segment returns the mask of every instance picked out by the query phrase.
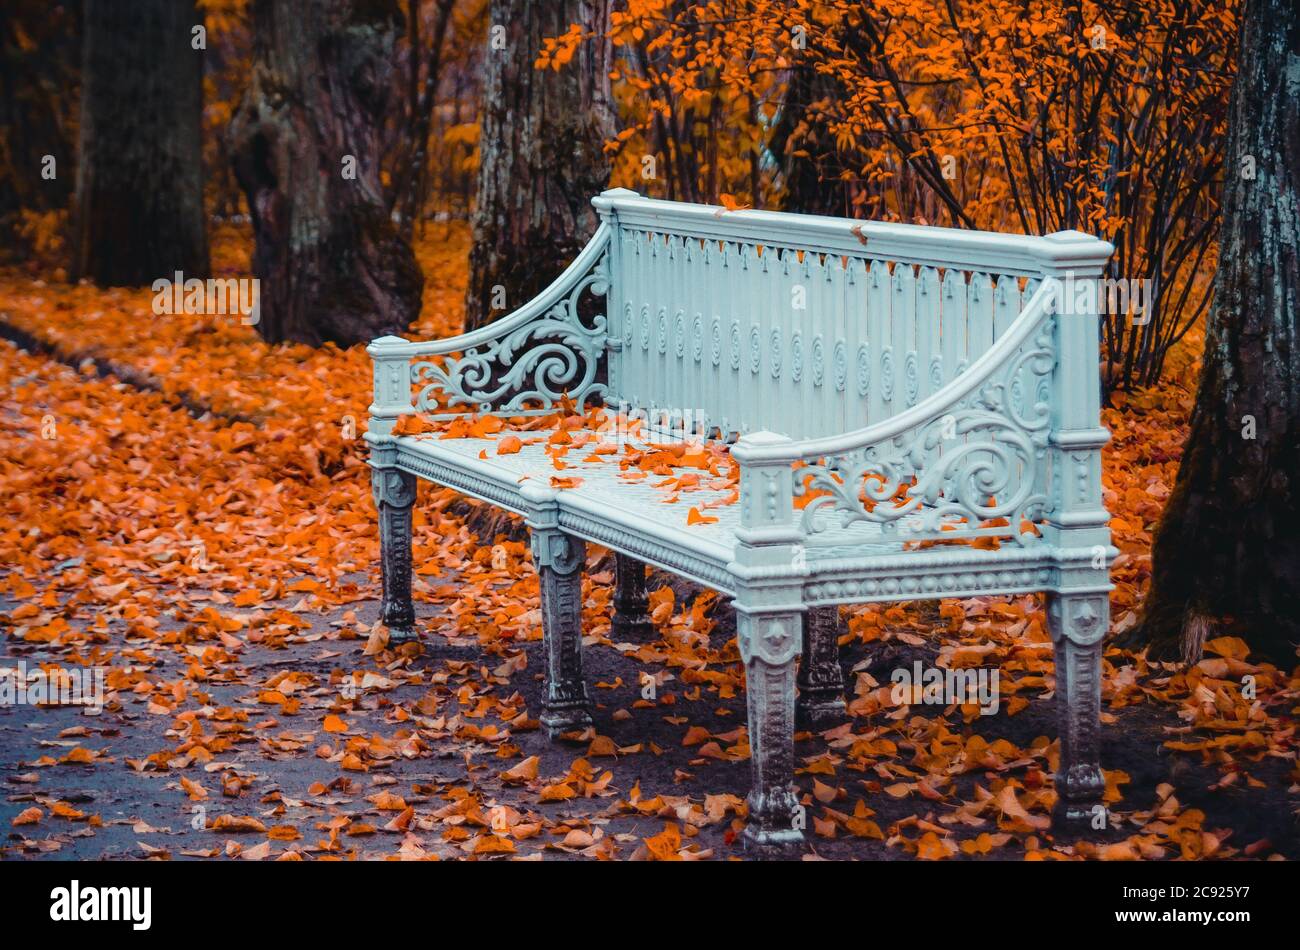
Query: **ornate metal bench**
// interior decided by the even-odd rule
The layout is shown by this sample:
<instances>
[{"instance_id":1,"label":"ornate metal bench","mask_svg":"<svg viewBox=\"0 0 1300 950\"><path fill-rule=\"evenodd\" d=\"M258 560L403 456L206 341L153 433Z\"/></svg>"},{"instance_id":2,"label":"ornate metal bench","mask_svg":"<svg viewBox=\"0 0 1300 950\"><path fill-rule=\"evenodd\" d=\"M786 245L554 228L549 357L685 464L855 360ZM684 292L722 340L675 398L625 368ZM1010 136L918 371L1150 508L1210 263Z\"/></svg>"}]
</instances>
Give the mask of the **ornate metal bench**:
<instances>
[{"instance_id":1,"label":"ornate metal bench","mask_svg":"<svg viewBox=\"0 0 1300 950\"><path fill-rule=\"evenodd\" d=\"M1061 736L1057 820L1093 818L1105 784L1098 764L1101 640L1108 628L1109 565L1114 555L1101 498L1100 452L1109 435L1099 422L1097 280L1112 247L1079 231L1032 237L720 208L654 200L617 188L592 200L603 221L591 242L551 287L519 310L484 328L452 339L414 343L392 336L373 341L374 395L368 435L382 542L384 619L394 636L412 635L410 518L419 476L526 516L540 580L548 667L543 722L553 735L591 722L580 657L580 572L587 540L618 554L615 626L644 628L644 563L671 571L733 597L745 670L753 779L745 841L760 851L788 847L803 840L792 780L795 715L822 725L843 711L836 605L1044 591L1056 657ZM642 420L641 439L680 437L685 427L709 436L715 462L726 442L739 479L738 502L720 465L696 491L673 505L651 479L633 480L615 461L572 462L557 482L548 431L526 431L517 452L497 452L500 437L397 435L398 418L418 412L444 422L466 413L494 414L511 426L543 424L566 399L581 408L603 405L606 421Z\"/></svg>"}]
</instances>

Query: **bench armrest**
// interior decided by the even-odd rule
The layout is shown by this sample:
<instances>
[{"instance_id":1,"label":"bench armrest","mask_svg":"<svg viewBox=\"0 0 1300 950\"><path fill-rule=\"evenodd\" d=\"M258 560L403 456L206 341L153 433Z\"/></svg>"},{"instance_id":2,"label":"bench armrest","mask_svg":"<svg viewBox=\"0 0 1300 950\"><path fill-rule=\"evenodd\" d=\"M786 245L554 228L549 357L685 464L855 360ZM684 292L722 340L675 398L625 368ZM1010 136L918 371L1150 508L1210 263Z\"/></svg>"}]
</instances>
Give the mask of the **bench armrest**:
<instances>
[{"instance_id":1,"label":"bench armrest","mask_svg":"<svg viewBox=\"0 0 1300 950\"><path fill-rule=\"evenodd\" d=\"M602 223L589 243L556 280L533 299L509 315L473 331L440 340L413 342L394 336L379 337L366 348L374 364L374 402L370 408L370 433L387 437L397 417L417 410L434 414L435 419L459 413L446 411L460 405L464 411L499 412L522 415L548 410L566 394L579 406L599 389L597 365L606 347L606 318L602 313L585 320L579 315L578 302L584 292L603 297L609 285L607 257L611 231L608 223ZM413 383L420 387L414 396L410 390Z\"/></svg>"},{"instance_id":2,"label":"bench armrest","mask_svg":"<svg viewBox=\"0 0 1300 950\"><path fill-rule=\"evenodd\" d=\"M1052 423L1047 394L1056 357L1052 324L1062 283L1049 276L1003 336L959 377L915 406L881 422L835 436L795 441L761 433L742 437L731 450L742 471L742 521L745 510L746 470L803 465L795 470L788 498L761 498L762 506L793 506L793 496L816 492L803 508L799 528L807 536L830 528L826 514L835 515L841 527L860 521L878 523L887 534L895 534L904 519L920 516L920 522L909 522L908 539L938 538L943 520L956 516L973 525L996 518L1008 519L1005 530L988 532L1020 537L1020 520L1041 513L1047 502L1044 456Z\"/></svg>"}]
</instances>

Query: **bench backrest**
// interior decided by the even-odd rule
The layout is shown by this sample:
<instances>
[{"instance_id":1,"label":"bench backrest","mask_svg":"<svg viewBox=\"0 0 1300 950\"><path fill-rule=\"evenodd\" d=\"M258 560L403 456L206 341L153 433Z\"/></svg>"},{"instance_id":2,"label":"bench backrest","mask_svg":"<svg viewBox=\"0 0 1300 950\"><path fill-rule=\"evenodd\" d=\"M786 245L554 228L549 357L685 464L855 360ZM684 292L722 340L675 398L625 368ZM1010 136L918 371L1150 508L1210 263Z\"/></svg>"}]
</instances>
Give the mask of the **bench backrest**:
<instances>
[{"instance_id":1,"label":"bench backrest","mask_svg":"<svg viewBox=\"0 0 1300 950\"><path fill-rule=\"evenodd\" d=\"M629 191L603 194L595 203L611 227L609 309L609 406L649 414L652 423L741 434L766 429L801 440L853 430L891 417L937 391L982 355L1014 320L1038 283L1039 265L1033 245L1039 238L756 211L724 212L714 207L645 199Z\"/></svg>"}]
</instances>

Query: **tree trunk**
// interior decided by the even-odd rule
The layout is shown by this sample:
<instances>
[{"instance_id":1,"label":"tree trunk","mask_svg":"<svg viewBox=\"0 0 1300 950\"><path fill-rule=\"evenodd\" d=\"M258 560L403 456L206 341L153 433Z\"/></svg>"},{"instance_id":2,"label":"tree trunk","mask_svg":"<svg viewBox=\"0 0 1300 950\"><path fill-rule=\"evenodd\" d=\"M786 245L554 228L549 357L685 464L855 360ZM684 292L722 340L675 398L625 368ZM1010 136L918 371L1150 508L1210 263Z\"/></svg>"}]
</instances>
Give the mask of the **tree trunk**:
<instances>
[{"instance_id":1,"label":"tree trunk","mask_svg":"<svg viewBox=\"0 0 1300 950\"><path fill-rule=\"evenodd\" d=\"M607 186L611 166L603 144L614 134L615 124L608 84L610 53L606 27L610 0L492 0L481 122L480 160L465 320L466 330L476 328L530 300L567 266L594 232L597 220L589 200ZM556 70L534 68L544 38L566 34L571 23L596 36L580 44L572 61Z\"/></svg>"},{"instance_id":2,"label":"tree trunk","mask_svg":"<svg viewBox=\"0 0 1300 950\"><path fill-rule=\"evenodd\" d=\"M1225 161L1226 176L1218 267L1203 370L1179 476L1154 539L1152 583L1141 623L1129 643L1149 643L1154 655L1197 659L1205 636L1219 632L1243 635L1255 652L1282 661L1292 660L1300 634L1300 453L1300 179L1300 18L1289 0L1247 0Z\"/></svg>"},{"instance_id":3,"label":"tree trunk","mask_svg":"<svg viewBox=\"0 0 1300 950\"><path fill-rule=\"evenodd\" d=\"M819 153L826 151L824 140L834 140L827 132L826 110L830 102L843 100L844 94L833 77L817 73L811 62L801 58L792 68L787 83L784 105L772 132L770 148L781 163L784 210L798 213L837 216L851 216L845 198L845 184L836 177L827 176Z\"/></svg>"},{"instance_id":4,"label":"tree trunk","mask_svg":"<svg viewBox=\"0 0 1300 950\"><path fill-rule=\"evenodd\" d=\"M256 241L252 268L260 283L260 334L271 343L290 340L315 345L331 342L346 346L405 331L419 312L423 279L410 245L398 234L385 210L380 181L379 133L393 89L393 48L404 23L397 0L255 0L253 10L255 51L248 87L233 117L228 134L235 173L248 201Z\"/></svg>"},{"instance_id":5,"label":"tree trunk","mask_svg":"<svg viewBox=\"0 0 1300 950\"><path fill-rule=\"evenodd\" d=\"M429 54L422 94L419 79L420 48L418 26L418 2L412 1L409 11L411 50L408 98L409 102L409 141L403 162L396 170L398 178L391 201L397 212L401 234L409 241L412 236L415 221L422 216L427 182L427 155L433 113L438 103L437 96L441 76L442 52L455 0L437 0L434 29L429 46Z\"/></svg>"},{"instance_id":6,"label":"tree trunk","mask_svg":"<svg viewBox=\"0 0 1300 950\"><path fill-rule=\"evenodd\" d=\"M203 50L192 48L192 29L203 22L192 0L87 0L85 7L82 98L75 226L73 278L88 277L101 285L145 285L181 270L186 278L209 276L209 258L203 201L201 138Z\"/></svg>"}]
</instances>

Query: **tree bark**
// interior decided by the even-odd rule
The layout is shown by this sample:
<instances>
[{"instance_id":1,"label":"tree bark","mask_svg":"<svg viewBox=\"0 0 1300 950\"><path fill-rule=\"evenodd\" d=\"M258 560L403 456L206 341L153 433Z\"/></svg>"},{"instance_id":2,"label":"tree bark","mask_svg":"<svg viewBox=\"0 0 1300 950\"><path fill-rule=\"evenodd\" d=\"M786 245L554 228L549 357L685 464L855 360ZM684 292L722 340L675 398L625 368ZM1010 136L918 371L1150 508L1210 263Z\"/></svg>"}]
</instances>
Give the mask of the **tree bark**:
<instances>
[{"instance_id":1,"label":"tree bark","mask_svg":"<svg viewBox=\"0 0 1300 950\"><path fill-rule=\"evenodd\" d=\"M88 277L100 285L145 285L180 270L187 278L209 276L209 256L204 214L201 141L203 51L192 47L192 29L203 22L193 0L86 0L82 72L83 80L74 242L73 278Z\"/></svg>"},{"instance_id":2,"label":"tree bark","mask_svg":"<svg viewBox=\"0 0 1300 950\"><path fill-rule=\"evenodd\" d=\"M255 50L249 85L233 117L228 134L235 173L248 201L256 241L252 268L260 283L259 333L271 343L289 340L316 345L329 341L345 346L405 331L419 312L423 279L410 245L399 235L386 212L381 187L379 133L393 90L393 50L404 21L396 0L255 0L253 11Z\"/></svg>"},{"instance_id":3,"label":"tree bark","mask_svg":"<svg viewBox=\"0 0 1300 950\"><path fill-rule=\"evenodd\" d=\"M1300 630L1300 353L1300 162L1300 18L1289 0L1247 0L1225 162L1226 173L1218 268L1202 375L1180 472L1154 540L1152 582L1141 623L1127 643L1150 645L1155 656L1179 653L1188 661L1198 658L1204 638L1217 632L1240 634L1257 654L1292 661Z\"/></svg>"},{"instance_id":4,"label":"tree bark","mask_svg":"<svg viewBox=\"0 0 1300 950\"><path fill-rule=\"evenodd\" d=\"M845 198L845 184L836 177L827 176L817 153L826 149L822 139L828 139L826 110L829 103L843 99L845 94L832 77L818 73L810 62L800 58L791 69L786 88L785 103L773 129L769 147L781 162L784 210L798 213L837 216L851 216Z\"/></svg>"},{"instance_id":5,"label":"tree bark","mask_svg":"<svg viewBox=\"0 0 1300 950\"><path fill-rule=\"evenodd\" d=\"M528 301L556 278L590 238L598 222L589 201L608 184L611 163L603 147L616 128L607 79L611 57L606 27L610 0L492 0L486 77L481 112L480 160L465 320L466 330L477 328ZM535 69L543 38L563 35L573 23L595 37L580 44L572 61L558 69ZM493 42L496 36L504 37L504 49Z\"/></svg>"}]
</instances>

